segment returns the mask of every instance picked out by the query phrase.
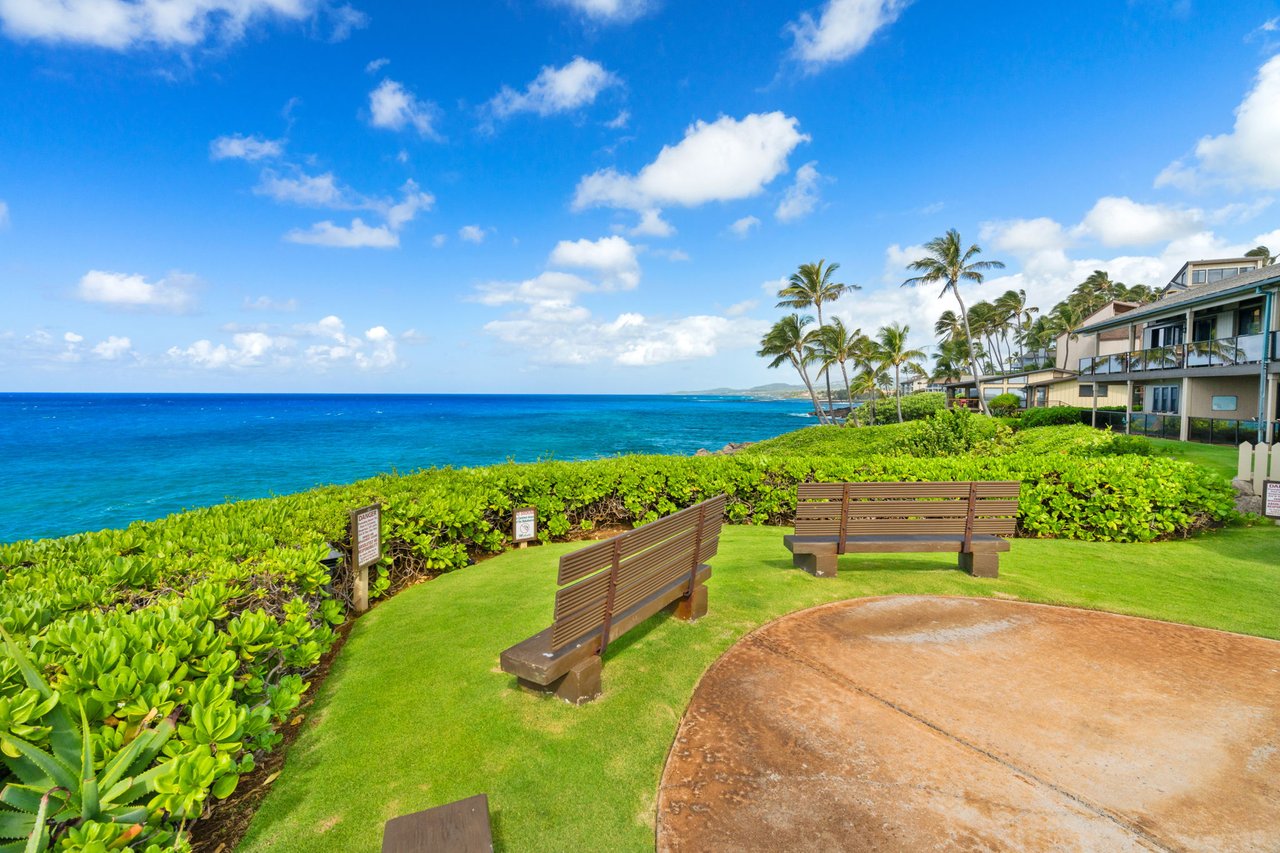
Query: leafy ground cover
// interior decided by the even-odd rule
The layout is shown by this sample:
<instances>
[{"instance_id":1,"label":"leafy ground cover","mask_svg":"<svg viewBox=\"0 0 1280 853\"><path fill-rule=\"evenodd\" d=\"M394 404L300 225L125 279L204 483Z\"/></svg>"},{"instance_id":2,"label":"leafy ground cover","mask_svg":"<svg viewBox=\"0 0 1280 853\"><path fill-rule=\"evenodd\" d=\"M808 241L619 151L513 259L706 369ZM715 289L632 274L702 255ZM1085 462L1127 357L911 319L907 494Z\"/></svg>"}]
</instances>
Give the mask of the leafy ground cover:
<instances>
[{"instance_id":1,"label":"leafy ground cover","mask_svg":"<svg viewBox=\"0 0 1280 853\"><path fill-rule=\"evenodd\" d=\"M793 569L781 541L785 528L726 527L710 584L710 614L693 625L658 616L609 647L601 699L580 708L521 692L497 666L499 652L549 624L556 558L575 546L556 544L508 554L406 591L359 620L314 705L304 729L240 849L254 853L376 850L387 818L486 791L490 797L496 844L503 850L599 849L652 850L655 797L662 767L681 715L703 671L738 638L766 621L808 606L861 596L900 593L988 595L1093 608L1280 638L1280 530L1269 526L1226 530L1176 542L1129 544L1019 539L1001 562L1001 578L981 581L958 571L949 555L862 555L842 558L837 579L816 579Z\"/></svg>"}]
</instances>

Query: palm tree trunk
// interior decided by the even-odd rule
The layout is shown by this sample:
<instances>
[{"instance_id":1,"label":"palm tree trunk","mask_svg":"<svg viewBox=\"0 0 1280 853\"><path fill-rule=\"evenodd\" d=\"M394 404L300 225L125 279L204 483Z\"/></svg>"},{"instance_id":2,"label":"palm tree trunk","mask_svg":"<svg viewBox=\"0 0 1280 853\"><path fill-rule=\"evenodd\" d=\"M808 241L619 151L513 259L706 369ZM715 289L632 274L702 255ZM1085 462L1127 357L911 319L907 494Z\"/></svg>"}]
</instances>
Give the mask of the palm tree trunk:
<instances>
[{"instance_id":1,"label":"palm tree trunk","mask_svg":"<svg viewBox=\"0 0 1280 853\"><path fill-rule=\"evenodd\" d=\"M828 420L822 411L820 402L815 389L809 377L802 361L798 359L792 359L811 398L815 412L820 424L827 424Z\"/></svg>"},{"instance_id":2,"label":"palm tree trunk","mask_svg":"<svg viewBox=\"0 0 1280 853\"><path fill-rule=\"evenodd\" d=\"M848 376L846 363L842 360L839 362L844 383L849 411L849 416L853 417L855 426L859 425L857 419L854 415L854 406L852 397L851 388Z\"/></svg>"},{"instance_id":3,"label":"palm tree trunk","mask_svg":"<svg viewBox=\"0 0 1280 853\"><path fill-rule=\"evenodd\" d=\"M959 293L957 281L953 279L950 284L951 288L960 308L961 316L967 339L969 343L969 360L974 380L979 408L983 414L988 414L986 403L983 397L979 371L974 353L973 338L970 330L966 307Z\"/></svg>"},{"instance_id":4,"label":"palm tree trunk","mask_svg":"<svg viewBox=\"0 0 1280 853\"><path fill-rule=\"evenodd\" d=\"M834 409L833 395L832 392L829 371L824 374L826 389L826 393L828 405L828 414ZM818 330L820 333L824 325L821 306L821 302L815 302L818 324Z\"/></svg>"},{"instance_id":5,"label":"palm tree trunk","mask_svg":"<svg viewBox=\"0 0 1280 853\"><path fill-rule=\"evenodd\" d=\"M903 417L901 403L901 386L899 373L900 369L899 365L895 363L894 368L895 392L895 397L897 412L898 423L903 423Z\"/></svg>"}]
</instances>

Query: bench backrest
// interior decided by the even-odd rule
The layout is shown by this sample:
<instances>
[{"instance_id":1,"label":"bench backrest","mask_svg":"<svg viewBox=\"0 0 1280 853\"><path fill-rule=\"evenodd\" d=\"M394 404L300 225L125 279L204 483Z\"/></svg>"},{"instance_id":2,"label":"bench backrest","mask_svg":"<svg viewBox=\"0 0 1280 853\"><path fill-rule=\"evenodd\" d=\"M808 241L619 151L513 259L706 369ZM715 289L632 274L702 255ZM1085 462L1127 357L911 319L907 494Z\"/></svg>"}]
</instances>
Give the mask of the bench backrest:
<instances>
[{"instance_id":1,"label":"bench backrest","mask_svg":"<svg viewBox=\"0 0 1280 853\"><path fill-rule=\"evenodd\" d=\"M907 535L952 534L968 537L974 534L1009 536L1016 532L1020 482L899 482L807 483L799 485L795 529L796 535L839 536L841 547L846 539L867 535Z\"/></svg>"},{"instance_id":2,"label":"bench backrest","mask_svg":"<svg viewBox=\"0 0 1280 853\"><path fill-rule=\"evenodd\" d=\"M688 578L691 590L697 567L716 554L726 498L721 495L659 520L563 556L560 561L551 642L552 651L558 650L602 626L601 636L607 643L611 617L683 578Z\"/></svg>"}]
</instances>

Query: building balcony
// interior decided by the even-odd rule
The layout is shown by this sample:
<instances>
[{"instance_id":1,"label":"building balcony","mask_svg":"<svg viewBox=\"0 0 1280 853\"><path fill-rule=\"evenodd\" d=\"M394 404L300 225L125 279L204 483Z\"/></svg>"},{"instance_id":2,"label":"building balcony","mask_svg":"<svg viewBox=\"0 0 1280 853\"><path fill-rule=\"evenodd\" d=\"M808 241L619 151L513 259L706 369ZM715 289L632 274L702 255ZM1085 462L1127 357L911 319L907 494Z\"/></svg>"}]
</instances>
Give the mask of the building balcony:
<instances>
[{"instance_id":1,"label":"building balcony","mask_svg":"<svg viewBox=\"0 0 1280 853\"><path fill-rule=\"evenodd\" d=\"M1135 351L1105 356L1080 358L1080 372L1082 376L1111 375L1200 368L1229 367L1262 363L1268 338L1266 332ZM1270 332L1271 359L1280 357L1280 332Z\"/></svg>"}]
</instances>

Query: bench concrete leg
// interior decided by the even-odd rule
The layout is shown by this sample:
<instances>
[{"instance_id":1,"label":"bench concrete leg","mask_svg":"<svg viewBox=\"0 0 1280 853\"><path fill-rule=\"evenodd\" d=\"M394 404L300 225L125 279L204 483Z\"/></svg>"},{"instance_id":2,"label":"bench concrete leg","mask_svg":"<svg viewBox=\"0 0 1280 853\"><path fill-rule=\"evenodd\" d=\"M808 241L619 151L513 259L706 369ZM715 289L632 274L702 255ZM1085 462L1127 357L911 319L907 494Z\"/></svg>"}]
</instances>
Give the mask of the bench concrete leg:
<instances>
[{"instance_id":1,"label":"bench concrete leg","mask_svg":"<svg viewBox=\"0 0 1280 853\"><path fill-rule=\"evenodd\" d=\"M705 584L697 584L691 594L680 600L675 611L675 618L686 621L695 621L706 615L708 608L708 591Z\"/></svg>"},{"instance_id":2,"label":"bench concrete leg","mask_svg":"<svg viewBox=\"0 0 1280 853\"><path fill-rule=\"evenodd\" d=\"M564 676L552 685L557 697L574 705L584 704L599 696L601 692L601 677L602 661L599 655L592 655L577 664Z\"/></svg>"},{"instance_id":3,"label":"bench concrete leg","mask_svg":"<svg viewBox=\"0 0 1280 853\"><path fill-rule=\"evenodd\" d=\"M989 578L998 578L998 568L999 554L995 552L983 553L972 553L960 552L959 557L959 567L974 577Z\"/></svg>"},{"instance_id":4,"label":"bench concrete leg","mask_svg":"<svg viewBox=\"0 0 1280 853\"><path fill-rule=\"evenodd\" d=\"M837 555L823 555L796 553L793 557L793 565L817 577L835 577L837 573Z\"/></svg>"}]
</instances>

